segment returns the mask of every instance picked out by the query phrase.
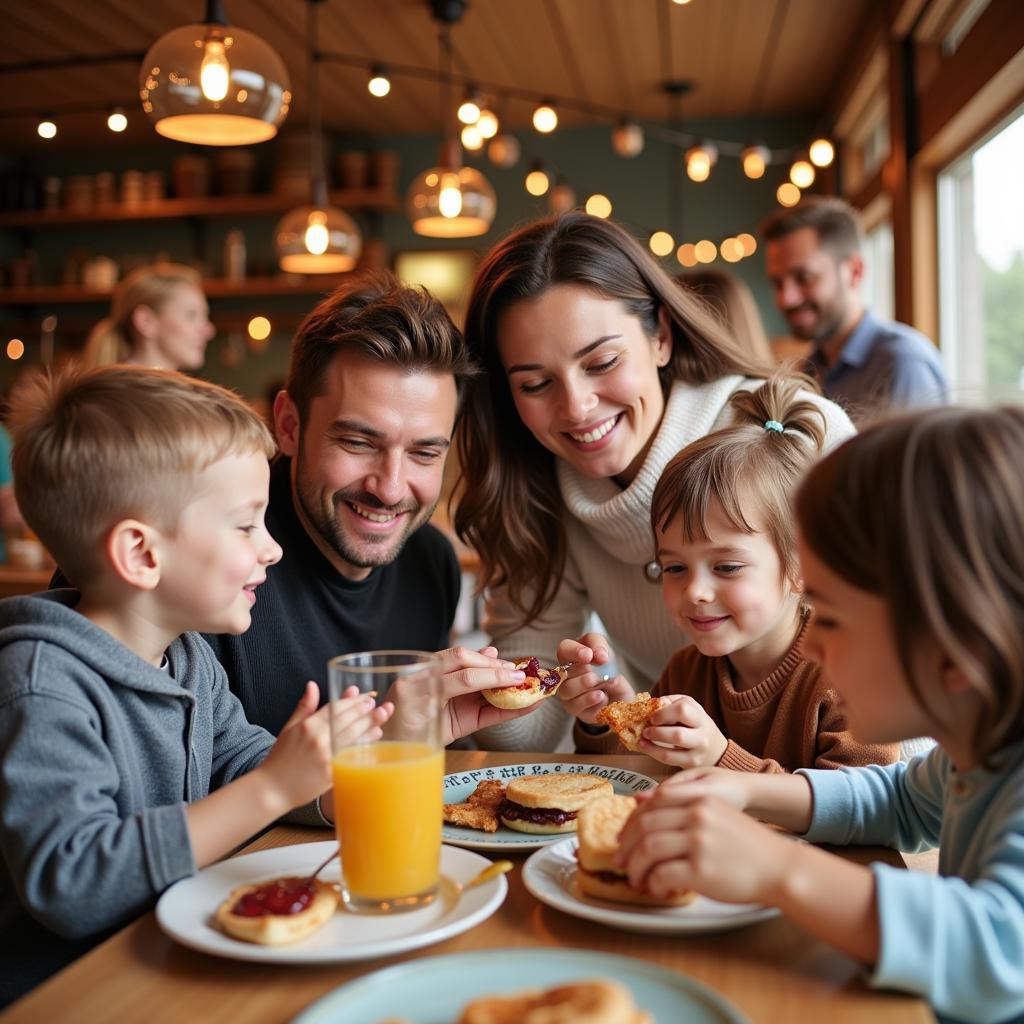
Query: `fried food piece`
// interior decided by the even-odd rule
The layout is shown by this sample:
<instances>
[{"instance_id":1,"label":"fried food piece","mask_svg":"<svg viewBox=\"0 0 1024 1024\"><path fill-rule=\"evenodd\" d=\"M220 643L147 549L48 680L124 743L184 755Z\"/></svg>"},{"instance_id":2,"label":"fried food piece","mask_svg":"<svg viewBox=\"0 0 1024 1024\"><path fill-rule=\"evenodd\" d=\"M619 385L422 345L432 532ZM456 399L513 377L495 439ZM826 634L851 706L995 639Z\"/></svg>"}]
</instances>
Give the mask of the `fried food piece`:
<instances>
[{"instance_id":1,"label":"fried food piece","mask_svg":"<svg viewBox=\"0 0 1024 1024\"><path fill-rule=\"evenodd\" d=\"M633 701L618 701L610 703L596 714L596 723L608 725L617 735L622 743L628 750L637 751L643 731L649 724L652 717L661 704L661 698L652 698L648 692L640 692Z\"/></svg>"},{"instance_id":2,"label":"fried food piece","mask_svg":"<svg viewBox=\"0 0 1024 1024\"><path fill-rule=\"evenodd\" d=\"M619 983L601 980L586 980L542 990L530 990L514 995L497 995L476 999L463 1009L459 1024L651 1024L651 1017L636 1007L631 992Z\"/></svg>"},{"instance_id":3,"label":"fried food piece","mask_svg":"<svg viewBox=\"0 0 1024 1024\"><path fill-rule=\"evenodd\" d=\"M444 820L449 823L489 832L498 831L498 809L505 796L505 785L497 780L484 780L478 784L474 791L465 802L454 804L445 804L443 810Z\"/></svg>"}]
</instances>

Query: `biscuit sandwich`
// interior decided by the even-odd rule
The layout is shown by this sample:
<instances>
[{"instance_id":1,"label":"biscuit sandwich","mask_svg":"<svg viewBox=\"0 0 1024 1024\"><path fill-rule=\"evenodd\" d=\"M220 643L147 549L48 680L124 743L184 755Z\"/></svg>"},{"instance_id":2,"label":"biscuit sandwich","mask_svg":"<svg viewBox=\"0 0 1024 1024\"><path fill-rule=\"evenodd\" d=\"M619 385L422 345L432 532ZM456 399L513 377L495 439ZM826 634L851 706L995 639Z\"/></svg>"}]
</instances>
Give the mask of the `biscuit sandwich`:
<instances>
[{"instance_id":1,"label":"biscuit sandwich","mask_svg":"<svg viewBox=\"0 0 1024 1024\"><path fill-rule=\"evenodd\" d=\"M595 721L608 726L616 733L624 747L631 751L638 751L643 732L662 703L660 698L652 698L649 693L641 692L631 701L618 701L610 703L596 713Z\"/></svg>"},{"instance_id":2,"label":"biscuit sandwich","mask_svg":"<svg viewBox=\"0 0 1024 1024\"><path fill-rule=\"evenodd\" d=\"M488 689L481 692L485 699L493 705L501 709L510 710L525 708L554 695L567 676L567 666L556 666L551 669L542 668L536 657L515 661L515 668L524 671L527 677L522 683Z\"/></svg>"},{"instance_id":3,"label":"biscuit sandwich","mask_svg":"<svg viewBox=\"0 0 1024 1024\"><path fill-rule=\"evenodd\" d=\"M498 809L501 823L510 829L535 834L549 834L568 833L576 830L578 812L589 801L602 796L611 796L614 791L609 782L594 775L553 773L545 775L527 776L507 783L505 799Z\"/></svg>"},{"instance_id":4,"label":"biscuit sandwich","mask_svg":"<svg viewBox=\"0 0 1024 1024\"><path fill-rule=\"evenodd\" d=\"M305 938L324 925L334 914L338 905L338 897L334 886L310 877L288 877L238 887L222 902L215 915L217 925L231 937L264 945L280 945L295 942Z\"/></svg>"},{"instance_id":5,"label":"biscuit sandwich","mask_svg":"<svg viewBox=\"0 0 1024 1024\"><path fill-rule=\"evenodd\" d=\"M651 1015L637 1008L631 992L619 983L603 980L583 980L542 990L530 990L516 994L488 996L476 999L464 1007L457 1024L651 1024Z\"/></svg>"},{"instance_id":6,"label":"biscuit sandwich","mask_svg":"<svg viewBox=\"0 0 1024 1024\"><path fill-rule=\"evenodd\" d=\"M661 907L680 906L690 902L696 895L691 891L685 890L672 894L667 899L656 899L646 892L631 885L626 874L615 865L613 859L619 848L619 833L638 803L634 798L618 795L612 795L591 801L581 810L578 820L578 862L577 883L584 894L600 899L623 903Z\"/></svg>"}]
</instances>

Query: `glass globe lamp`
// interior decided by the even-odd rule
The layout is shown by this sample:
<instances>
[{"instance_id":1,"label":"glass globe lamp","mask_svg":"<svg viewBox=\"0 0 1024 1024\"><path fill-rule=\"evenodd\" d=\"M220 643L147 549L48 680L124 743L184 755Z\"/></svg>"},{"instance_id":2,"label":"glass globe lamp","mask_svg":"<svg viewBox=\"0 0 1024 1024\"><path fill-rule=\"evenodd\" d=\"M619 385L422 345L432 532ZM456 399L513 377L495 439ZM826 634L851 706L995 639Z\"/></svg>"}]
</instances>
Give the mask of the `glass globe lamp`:
<instances>
[{"instance_id":1,"label":"glass globe lamp","mask_svg":"<svg viewBox=\"0 0 1024 1024\"><path fill-rule=\"evenodd\" d=\"M280 269L285 272L304 274L331 274L351 271L357 264L362 248L361 233L352 218L342 210L328 205L308 205L292 209L279 222L275 231L275 245Z\"/></svg>"},{"instance_id":2,"label":"glass globe lamp","mask_svg":"<svg viewBox=\"0 0 1024 1024\"><path fill-rule=\"evenodd\" d=\"M413 229L417 234L438 238L462 238L483 235L490 227L496 213L496 197L493 188L480 171L454 161L424 170L411 184L407 194L406 209Z\"/></svg>"}]
</instances>

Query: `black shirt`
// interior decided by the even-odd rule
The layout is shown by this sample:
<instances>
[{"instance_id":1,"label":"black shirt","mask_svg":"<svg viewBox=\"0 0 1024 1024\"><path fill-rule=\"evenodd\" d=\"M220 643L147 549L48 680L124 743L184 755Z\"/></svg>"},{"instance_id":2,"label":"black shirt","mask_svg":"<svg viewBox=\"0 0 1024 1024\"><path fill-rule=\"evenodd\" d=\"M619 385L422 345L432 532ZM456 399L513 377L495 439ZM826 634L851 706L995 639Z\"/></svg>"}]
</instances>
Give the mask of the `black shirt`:
<instances>
[{"instance_id":1,"label":"black shirt","mask_svg":"<svg viewBox=\"0 0 1024 1024\"><path fill-rule=\"evenodd\" d=\"M292 713L309 679L320 685L322 702L327 699L327 661L333 656L365 650L400 649L435 651L447 648L460 591L460 571L452 546L442 533L429 524L412 533L394 562L373 569L363 581L353 581L341 576L317 548L297 517L291 490L290 459L280 456L272 463L267 528L283 550L282 561L268 568L267 581L258 588L250 628L242 635L205 635L250 719L276 735Z\"/></svg>"}]
</instances>

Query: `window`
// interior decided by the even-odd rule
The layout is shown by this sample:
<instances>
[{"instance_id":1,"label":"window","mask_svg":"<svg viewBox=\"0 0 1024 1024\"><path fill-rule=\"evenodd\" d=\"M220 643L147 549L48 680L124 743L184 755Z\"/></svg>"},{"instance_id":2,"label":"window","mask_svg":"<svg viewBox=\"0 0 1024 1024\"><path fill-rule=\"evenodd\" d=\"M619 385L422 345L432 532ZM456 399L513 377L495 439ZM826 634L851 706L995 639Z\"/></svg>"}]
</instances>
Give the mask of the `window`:
<instances>
[{"instance_id":1,"label":"window","mask_svg":"<svg viewBox=\"0 0 1024 1024\"><path fill-rule=\"evenodd\" d=\"M893 238L891 222L886 219L865 234L862 252L865 266L865 276L863 288L864 298L867 305L880 319L894 319L894 273Z\"/></svg>"},{"instance_id":2,"label":"window","mask_svg":"<svg viewBox=\"0 0 1024 1024\"><path fill-rule=\"evenodd\" d=\"M1019 183L1024 162L1024 111L1020 111L985 141L944 170L938 179L940 320L943 355L956 400L977 403L1024 402L1024 194Z\"/></svg>"}]
</instances>

